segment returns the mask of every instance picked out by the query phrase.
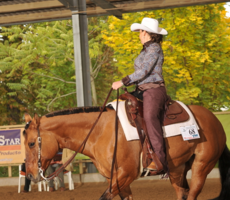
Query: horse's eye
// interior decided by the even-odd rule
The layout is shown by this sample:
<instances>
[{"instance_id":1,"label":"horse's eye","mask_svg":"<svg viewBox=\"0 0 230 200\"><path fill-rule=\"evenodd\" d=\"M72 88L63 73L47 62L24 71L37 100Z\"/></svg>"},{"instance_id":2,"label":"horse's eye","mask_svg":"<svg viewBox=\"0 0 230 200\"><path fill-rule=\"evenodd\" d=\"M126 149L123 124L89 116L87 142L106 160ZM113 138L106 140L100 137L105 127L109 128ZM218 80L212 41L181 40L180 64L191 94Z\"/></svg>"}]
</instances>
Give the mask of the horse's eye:
<instances>
[{"instance_id":1,"label":"horse's eye","mask_svg":"<svg viewBox=\"0 0 230 200\"><path fill-rule=\"evenodd\" d=\"M29 147L31 148L34 147L35 143L31 142L33 143L29 143Z\"/></svg>"}]
</instances>

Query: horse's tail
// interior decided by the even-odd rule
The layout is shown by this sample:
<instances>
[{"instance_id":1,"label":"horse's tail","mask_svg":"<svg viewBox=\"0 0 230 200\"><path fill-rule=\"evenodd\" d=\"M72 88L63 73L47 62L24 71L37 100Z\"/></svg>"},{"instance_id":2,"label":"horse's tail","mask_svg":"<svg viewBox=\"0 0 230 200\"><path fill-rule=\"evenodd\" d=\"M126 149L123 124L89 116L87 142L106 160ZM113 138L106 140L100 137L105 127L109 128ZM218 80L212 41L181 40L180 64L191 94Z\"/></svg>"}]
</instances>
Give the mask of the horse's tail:
<instances>
[{"instance_id":1,"label":"horse's tail","mask_svg":"<svg viewBox=\"0 0 230 200\"><path fill-rule=\"evenodd\" d=\"M221 180L222 186L221 192L219 196L220 197L218 197L212 200L226 200L230 198L230 189L229 191L230 185L230 152L227 146L225 146L225 148L222 154L219 159L219 168Z\"/></svg>"},{"instance_id":2,"label":"horse's tail","mask_svg":"<svg viewBox=\"0 0 230 200\"><path fill-rule=\"evenodd\" d=\"M230 168L230 152L227 146L228 145L226 145L224 150L222 154L219 159L219 168L221 180L222 186L225 183L228 177L228 173Z\"/></svg>"}]
</instances>

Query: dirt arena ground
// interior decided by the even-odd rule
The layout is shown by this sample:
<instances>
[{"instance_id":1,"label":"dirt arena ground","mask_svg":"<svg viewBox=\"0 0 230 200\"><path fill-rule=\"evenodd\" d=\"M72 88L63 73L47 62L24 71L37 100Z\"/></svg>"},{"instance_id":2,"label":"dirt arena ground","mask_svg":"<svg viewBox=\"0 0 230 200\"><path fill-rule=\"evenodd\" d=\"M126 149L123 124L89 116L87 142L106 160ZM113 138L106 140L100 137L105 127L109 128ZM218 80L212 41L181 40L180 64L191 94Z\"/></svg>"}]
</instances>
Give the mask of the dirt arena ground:
<instances>
[{"instance_id":1,"label":"dirt arena ground","mask_svg":"<svg viewBox=\"0 0 230 200\"><path fill-rule=\"evenodd\" d=\"M32 185L32 191L28 193L22 193L18 194L17 190L17 186L8 186L0 187L0 199L3 200L98 200L103 193L107 187L107 183L87 183L83 184L75 184L75 189L71 191L68 190L68 185L66 185L67 190L63 192L59 191L52 192L38 192L37 185ZM169 180L155 180L153 181L136 181L131 184L131 188L133 193L134 200L176 200L176 195L174 190L171 185ZM220 192L221 187L219 179L207 179L205 185L201 194L199 195L198 200L205 200L212 199L218 196ZM121 200L117 196L114 200Z\"/></svg>"}]
</instances>

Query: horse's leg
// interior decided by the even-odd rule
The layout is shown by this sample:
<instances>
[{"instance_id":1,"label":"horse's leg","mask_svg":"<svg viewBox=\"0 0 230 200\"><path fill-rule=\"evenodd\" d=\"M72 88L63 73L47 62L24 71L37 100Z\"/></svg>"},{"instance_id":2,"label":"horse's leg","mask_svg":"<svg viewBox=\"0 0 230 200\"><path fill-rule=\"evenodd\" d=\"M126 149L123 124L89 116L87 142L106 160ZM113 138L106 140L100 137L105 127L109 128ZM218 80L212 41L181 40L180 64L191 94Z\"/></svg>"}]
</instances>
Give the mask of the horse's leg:
<instances>
[{"instance_id":1,"label":"horse's leg","mask_svg":"<svg viewBox=\"0 0 230 200\"><path fill-rule=\"evenodd\" d=\"M209 164L205 164L209 162L204 161L205 159L204 157L200 158L199 159L199 155L197 160L197 158L195 158L194 163L192 167L192 176L191 181L190 188L187 200L196 200L198 195L199 195L202 190L203 187L207 176L214 167L216 162L217 162L217 159L213 159Z\"/></svg>"},{"instance_id":2,"label":"horse's leg","mask_svg":"<svg viewBox=\"0 0 230 200\"><path fill-rule=\"evenodd\" d=\"M170 172L169 176L171 183L175 190L177 195L177 199L179 200L183 200L187 199L188 194L189 190L189 186L186 177L188 170L190 170L194 160L195 156L193 154L188 161L182 164L178 166L174 166L173 163L169 162L169 167Z\"/></svg>"},{"instance_id":3,"label":"horse's leg","mask_svg":"<svg viewBox=\"0 0 230 200\"><path fill-rule=\"evenodd\" d=\"M106 189L106 190L100 198L99 200L109 200L113 199L114 195L110 193L109 188Z\"/></svg>"},{"instance_id":4,"label":"horse's leg","mask_svg":"<svg viewBox=\"0 0 230 200\"><path fill-rule=\"evenodd\" d=\"M117 182L115 179L116 176L114 176L111 193L110 192L110 187L105 191L99 200L110 200L114 198L118 193L122 200L133 200L132 191L131 193L130 185L136 177L137 176L133 176L126 174L128 173L122 173L124 174L119 174L121 175L117 177ZM110 179L107 179L107 180L109 183L110 186ZM117 184L118 181L118 186Z\"/></svg>"},{"instance_id":5,"label":"horse's leg","mask_svg":"<svg viewBox=\"0 0 230 200\"><path fill-rule=\"evenodd\" d=\"M114 198L118 193L120 197L123 200L133 200L133 198L131 190L129 184L127 187L123 188L121 188L119 194L118 191L110 193L109 188L106 190L100 198L99 200L110 200Z\"/></svg>"},{"instance_id":6,"label":"horse's leg","mask_svg":"<svg viewBox=\"0 0 230 200\"><path fill-rule=\"evenodd\" d=\"M177 195L177 200L183 200L187 199L188 194L189 190L189 186L186 178L187 172L190 169L188 163L187 165L186 163L174 168L170 168L170 175L169 175L171 183L175 190Z\"/></svg>"},{"instance_id":7,"label":"horse's leg","mask_svg":"<svg viewBox=\"0 0 230 200\"><path fill-rule=\"evenodd\" d=\"M133 200L132 193L130 187L130 185L127 186L127 187L122 190L119 194L119 196L120 196L122 200Z\"/></svg>"}]
</instances>

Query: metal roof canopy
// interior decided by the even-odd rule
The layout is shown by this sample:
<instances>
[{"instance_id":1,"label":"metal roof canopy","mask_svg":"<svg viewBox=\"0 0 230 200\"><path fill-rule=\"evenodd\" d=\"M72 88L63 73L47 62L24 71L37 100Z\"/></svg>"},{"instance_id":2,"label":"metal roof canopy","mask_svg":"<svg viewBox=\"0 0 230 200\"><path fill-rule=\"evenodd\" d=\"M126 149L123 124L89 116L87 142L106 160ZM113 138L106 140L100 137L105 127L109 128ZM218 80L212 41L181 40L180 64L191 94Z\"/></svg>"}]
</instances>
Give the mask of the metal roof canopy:
<instances>
[{"instance_id":1,"label":"metal roof canopy","mask_svg":"<svg viewBox=\"0 0 230 200\"><path fill-rule=\"evenodd\" d=\"M16 24L28 23L45 21L67 19L72 19L72 11L75 11L75 14L80 13L86 13L88 17L94 16L107 15L113 15L121 19L123 13L137 12L139 11L172 8L184 6L188 6L204 4L216 3L227 2L222 0L83 0L83 2L86 2L86 12L79 12L77 8L78 6L78 0L14 0L0 0L0 26L4 26Z\"/></svg>"},{"instance_id":2,"label":"metal roof canopy","mask_svg":"<svg viewBox=\"0 0 230 200\"><path fill-rule=\"evenodd\" d=\"M73 23L74 51L76 82L77 98L78 106L91 106L92 104L91 96L90 75L89 58L87 24L87 17L106 15L113 15L121 19L122 17L122 13L126 13L150 10L162 9L196 5L216 3L227 2L222 0L0 0L0 26L6 26L20 24L32 23L46 21L50 21L68 19L72 19Z\"/></svg>"}]
</instances>

